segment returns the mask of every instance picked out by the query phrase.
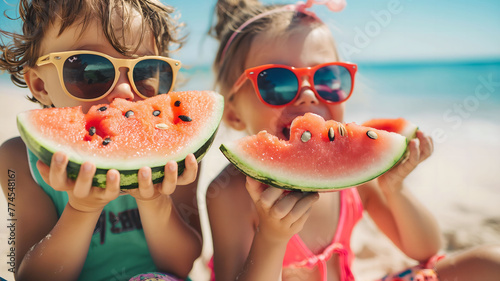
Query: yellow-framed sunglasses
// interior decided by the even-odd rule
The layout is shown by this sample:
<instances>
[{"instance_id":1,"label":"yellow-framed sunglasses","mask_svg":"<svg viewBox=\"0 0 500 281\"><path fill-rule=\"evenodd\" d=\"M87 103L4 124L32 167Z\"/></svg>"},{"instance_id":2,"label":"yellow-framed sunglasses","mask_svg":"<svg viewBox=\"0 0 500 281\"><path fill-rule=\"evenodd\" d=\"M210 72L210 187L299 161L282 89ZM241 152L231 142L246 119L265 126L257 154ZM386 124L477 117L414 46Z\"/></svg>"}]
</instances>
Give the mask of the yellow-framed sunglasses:
<instances>
[{"instance_id":1,"label":"yellow-framed sunglasses","mask_svg":"<svg viewBox=\"0 0 500 281\"><path fill-rule=\"evenodd\" d=\"M129 68L127 75L133 89L140 97L145 98L168 92L172 89L178 72L181 67L181 62L167 57L159 56L146 56L128 59L123 59L115 58L99 52L83 50L77 50L73 51L59 52L50 53L39 58L36 63L37 66L41 66L51 63L55 65L58 73L62 88L70 96L81 101L92 101L100 99L110 93L118 81L120 73L119 69L123 67Z\"/></svg>"}]
</instances>

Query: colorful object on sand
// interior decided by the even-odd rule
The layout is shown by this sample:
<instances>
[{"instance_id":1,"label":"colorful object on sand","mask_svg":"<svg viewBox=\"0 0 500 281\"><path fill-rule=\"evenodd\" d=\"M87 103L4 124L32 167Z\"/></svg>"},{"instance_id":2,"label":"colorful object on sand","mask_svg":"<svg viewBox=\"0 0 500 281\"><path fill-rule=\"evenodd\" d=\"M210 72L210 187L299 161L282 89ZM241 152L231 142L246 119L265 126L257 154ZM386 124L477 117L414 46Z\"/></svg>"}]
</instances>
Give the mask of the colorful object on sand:
<instances>
[{"instance_id":1,"label":"colorful object on sand","mask_svg":"<svg viewBox=\"0 0 500 281\"><path fill-rule=\"evenodd\" d=\"M281 188L306 191L332 191L355 186L375 178L384 173L396 164L403 155L407 146L406 138L398 134L357 125L355 123L343 124L332 120L326 121L320 116L311 113L307 113L294 119L291 125L289 141L283 140L264 131L252 136L248 136L230 143L223 144L219 147L229 161L245 174L266 184Z\"/></svg>"},{"instance_id":2,"label":"colorful object on sand","mask_svg":"<svg viewBox=\"0 0 500 281\"><path fill-rule=\"evenodd\" d=\"M403 118L393 118L395 119L387 118L380 118L376 119L372 119L363 123L362 126L374 128L380 130L385 130L385 131L397 133L406 137L408 141L416 137L416 131L418 130L418 126L414 124Z\"/></svg>"},{"instance_id":3,"label":"colorful object on sand","mask_svg":"<svg viewBox=\"0 0 500 281\"><path fill-rule=\"evenodd\" d=\"M145 166L151 167L153 182L157 183L163 181L165 164L172 160L177 162L179 175L184 169L184 159L190 153L194 153L199 162L213 141L223 113L223 97L215 92L205 91L192 91L188 92L172 92L136 102L116 98L111 104L93 105L85 115L80 107L39 109L20 113L17 117L18 128L22 138L29 149L43 162L50 165L52 154L58 151L66 152L69 160L67 172L69 178L76 179L82 162L91 161L97 168L92 184L99 187L106 187L106 172L110 169L117 169L120 173L120 185L122 189L138 188L137 173L138 169Z\"/></svg>"}]
</instances>

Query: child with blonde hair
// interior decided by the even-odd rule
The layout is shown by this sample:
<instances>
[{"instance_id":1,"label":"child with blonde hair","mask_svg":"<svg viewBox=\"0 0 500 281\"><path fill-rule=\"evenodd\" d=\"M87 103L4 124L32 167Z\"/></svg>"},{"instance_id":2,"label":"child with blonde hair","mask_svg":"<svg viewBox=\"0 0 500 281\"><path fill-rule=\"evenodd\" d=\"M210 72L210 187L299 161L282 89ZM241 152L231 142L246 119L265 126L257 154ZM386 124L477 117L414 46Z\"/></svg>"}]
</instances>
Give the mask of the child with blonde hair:
<instances>
[{"instance_id":1,"label":"child with blonde hair","mask_svg":"<svg viewBox=\"0 0 500 281\"><path fill-rule=\"evenodd\" d=\"M76 181L66 177L67 156L61 152L54 153L51 166L43 164L25 146L21 139L17 137L7 141L0 148L0 181L5 190L8 185L8 176L15 172L16 187L15 202L17 224L15 235L15 280L127 280L136 275L150 272L160 280L178 280L186 278L201 250L201 240L197 232L183 220L176 209L179 204L192 204L193 196L182 197L187 191L177 191L176 186L194 183L198 167L194 154L186 157L186 168L182 176L177 177L177 164L173 161L165 165L165 178L162 183L152 184L150 167L144 167L139 170L139 188L120 195L119 172L112 169L108 171L106 188L93 187L91 183L97 167L91 162L83 163ZM0 69L8 71L16 85L29 88L32 95L31 99L45 107L64 107L81 106L85 113L92 105L111 102L115 99L139 100L172 90L180 62L168 57L172 46L183 44L178 32L179 25L172 15L174 9L155 0L128 0L34 1L21 0L19 14L23 22L22 35L3 31L3 35L11 39L10 45L1 45ZM145 58L162 70L144 79L147 74L139 65ZM87 79L88 75L65 76L66 71L93 72L101 76L98 82ZM130 68L115 66L123 60L128 60ZM74 61L81 62L74 70Z\"/></svg>"},{"instance_id":2,"label":"child with blonde hair","mask_svg":"<svg viewBox=\"0 0 500 281\"><path fill-rule=\"evenodd\" d=\"M335 192L317 193L289 192L262 184L244 175L231 165L227 166L208 188L206 199L213 239L214 254L213 259L214 278L218 281L247 280L355 280L351 267L354 256L350 247L350 239L353 228L365 210L384 234L407 256L420 262L418 266L384 278L383 280L500 280L500 251L498 247L482 247L454 256L444 258L438 255L441 245L439 228L435 219L412 194L404 181L408 174L433 153L433 141L423 131L417 131L417 137L408 143L409 158L376 179L359 186ZM217 21L211 32L220 42L214 65L217 89L227 98L223 121L232 128L252 135L264 130L285 140L289 138L290 124L295 117L311 112L340 122L344 121L344 106L353 91L356 65L341 61L329 28L308 8L317 2L336 12L342 10L345 1L309 1L290 5L264 5L255 0L219 0L216 7Z\"/></svg>"}]
</instances>

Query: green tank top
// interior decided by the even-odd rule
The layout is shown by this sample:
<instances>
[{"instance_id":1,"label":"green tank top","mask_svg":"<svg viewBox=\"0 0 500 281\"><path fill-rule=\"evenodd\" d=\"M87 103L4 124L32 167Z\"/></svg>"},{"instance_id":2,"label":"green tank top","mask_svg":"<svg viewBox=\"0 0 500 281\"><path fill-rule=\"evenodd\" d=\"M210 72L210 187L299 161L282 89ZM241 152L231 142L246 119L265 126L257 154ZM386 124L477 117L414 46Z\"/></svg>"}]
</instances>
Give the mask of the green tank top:
<instances>
[{"instance_id":1,"label":"green tank top","mask_svg":"<svg viewBox=\"0 0 500 281\"><path fill-rule=\"evenodd\" d=\"M122 195L117 198L106 205L101 214L94 230L86 260L83 268L78 280L90 280L94 281L101 280L128 280L137 274L157 271L147 246L135 198L129 195ZM33 178L48 195L52 200L57 210L58 216L60 217L68 201L68 197L66 192L56 191L44 182L35 165L38 159L32 152L28 150L29 161Z\"/></svg>"}]
</instances>

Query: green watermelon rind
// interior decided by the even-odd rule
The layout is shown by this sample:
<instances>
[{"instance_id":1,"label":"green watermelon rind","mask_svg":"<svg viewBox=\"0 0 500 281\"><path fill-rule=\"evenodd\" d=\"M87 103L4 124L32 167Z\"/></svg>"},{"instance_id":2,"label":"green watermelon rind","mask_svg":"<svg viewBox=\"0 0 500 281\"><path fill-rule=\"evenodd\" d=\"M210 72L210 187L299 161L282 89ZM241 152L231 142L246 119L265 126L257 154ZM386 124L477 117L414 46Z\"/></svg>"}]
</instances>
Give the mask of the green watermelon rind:
<instances>
[{"instance_id":1,"label":"green watermelon rind","mask_svg":"<svg viewBox=\"0 0 500 281\"><path fill-rule=\"evenodd\" d=\"M256 167L235 154L227 145L221 144L219 148L228 160L239 170L244 174L264 184L287 190L299 190L305 192L311 192L332 191L344 189L359 185L374 179L380 176L389 170L397 164L398 164L405 154L406 148L406 141L404 146L403 144L395 156L391 164L379 170L379 172L375 173L368 177L354 180L336 185L338 186L327 185L327 182L323 185L312 185L291 179L287 181L283 179L277 179L275 176L269 175L269 171L265 171Z\"/></svg>"},{"instance_id":2,"label":"green watermelon rind","mask_svg":"<svg viewBox=\"0 0 500 281\"><path fill-rule=\"evenodd\" d=\"M28 123L24 120L29 113L25 112L17 115L17 124L21 137L29 150L44 163L50 166L52 155L61 148L48 143L44 143L43 139L35 137L26 127ZM132 189L138 187L138 180L137 175L139 167L148 166L151 168L152 176L152 180L154 184L162 182L164 177L164 168L167 161L164 163L151 165L146 163L145 165L137 165L137 169L122 169L118 167L114 168L120 173L120 189ZM217 94L215 97L218 101L218 105L214 109L214 116L213 114L214 126L210 128L205 127L204 129L211 132L210 137L203 139L203 144L193 153L199 163L210 148L217 133L223 112L223 97ZM68 164L66 169L68 178L75 179L77 178L81 165L84 161L72 157L70 152ZM93 186L104 188L106 187L106 173L111 167L107 168L97 168L92 181ZM178 165L178 175L181 175L185 168L185 159L189 152L189 148L184 150L175 157L170 157L169 161L176 161ZM215 120L217 120L217 124L215 126Z\"/></svg>"}]
</instances>

